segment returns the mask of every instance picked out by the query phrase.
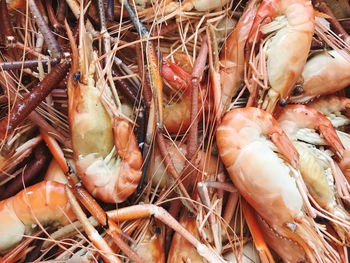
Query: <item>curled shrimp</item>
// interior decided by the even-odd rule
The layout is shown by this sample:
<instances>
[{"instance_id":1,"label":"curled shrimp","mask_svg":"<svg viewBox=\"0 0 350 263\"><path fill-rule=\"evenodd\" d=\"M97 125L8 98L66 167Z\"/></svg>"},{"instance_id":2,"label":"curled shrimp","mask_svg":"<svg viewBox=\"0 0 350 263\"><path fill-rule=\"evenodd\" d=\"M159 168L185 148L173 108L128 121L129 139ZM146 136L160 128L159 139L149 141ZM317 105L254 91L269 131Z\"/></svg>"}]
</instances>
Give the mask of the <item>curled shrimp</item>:
<instances>
[{"instance_id":1,"label":"curled shrimp","mask_svg":"<svg viewBox=\"0 0 350 263\"><path fill-rule=\"evenodd\" d=\"M343 57L340 53L335 50L324 51L314 54L306 63L301 76L301 79L298 84L294 89L290 98L290 101L294 103L304 103L321 95L330 94L343 89L349 85L350 85L350 62Z\"/></svg>"},{"instance_id":2,"label":"curled shrimp","mask_svg":"<svg viewBox=\"0 0 350 263\"><path fill-rule=\"evenodd\" d=\"M78 173L83 183L89 192L96 197L106 202L119 202L123 201L134 192L141 177L142 156L137 143L131 124L120 117L110 116L102 103L103 98L111 99L108 85L103 92L98 89L94 79L95 63L91 64L93 56L92 44L90 37L86 32L83 23L81 23L79 49L79 58L77 52L73 52L73 63L68 80L68 113L75 164ZM77 81L77 72L80 76Z\"/></svg>"},{"instance_id":3,"label":"curled shrimp","mask_svg":"<svg viewBox=\"0 0 350 263\"><path fill-rule=\"evenodd\" d=\"M264 69L253 79L265 78L267 73L269 85L262 84L263 89L269 90L263 90L259 97L258 106L268 112L272 113L278 101L285 102L288 98L301 74L307 59L310 48L315 25L314 10L310 1L304 0L264 0L261 4L257 12L248 40L250 44L254 43L255 39L259 40L262 33L266 34L270 34L260 50L260 55L265 57L264 50L266 50L267 64L260 67ZM251 97L256 92L251 90ZM260 70L256 68L252 71ZM267 72L265 74L265 66Z\"/></svg>"},{"instance_id":4,"label":"curled shrimp","mask_svg":"<svg viewBox=\"0 0 350 263\"><path fill-rule=\"evenodd\" d=\"M315 229L315 225L310 217L303 212L303 198L297 186L296 178L291 177L298 163L298 153L290 140L274 118L265 111L251 107L230 110L225 116L217 129L216 138L220 156L233 182L241 194L263 219L276 233L297 243L305 252L310 262L327 262L327 260L338 260L339 256L323 239Z\"/></svg>"},{"instance_id":5,"label":"curled shrimp","mask_svg":"<svg viewBox=\"0 0 350 263\"><path fill-rule=\"evenodd\" d=\"M336 188L333 179L340 176L336 171L332 171L333 161L331 158L327 158L324 153L313 145L312 135L307 134L318 129L325 141L324 146L331 146L334 152L341 158L343 155L344 148L331 122L323 115L314 109L301 105L287 105L279 116L278 121L287 134L292 140L300 155L299 170L311 195L321 208L326 210L323 215L326 217L330 216L332 225L342 240L348 242L350 241L349 231L350 223L349 225L350 216L343 206L337 193L334 189ZM303 133L299 132L303 129L310 129Z\"/></svg>"},{"instance_id":6,"label":"curled shrimp","mask_svg":"<svg viewBox=\"0 0 350 263\"><path fill-rule=\"evenodd\" d=\"M43 181L35 185L28 187L12 197L4 200L0 202L0 215L2 222L0 229L0 252L4 252L14 246L21 241L24 235L33 233L33 226L38 224L58 226L59 225L65 225L75 220L75 216L69 205L67 195L66 197L64 185L59 183L47 181Z\"/></svg>"}]
</instances>

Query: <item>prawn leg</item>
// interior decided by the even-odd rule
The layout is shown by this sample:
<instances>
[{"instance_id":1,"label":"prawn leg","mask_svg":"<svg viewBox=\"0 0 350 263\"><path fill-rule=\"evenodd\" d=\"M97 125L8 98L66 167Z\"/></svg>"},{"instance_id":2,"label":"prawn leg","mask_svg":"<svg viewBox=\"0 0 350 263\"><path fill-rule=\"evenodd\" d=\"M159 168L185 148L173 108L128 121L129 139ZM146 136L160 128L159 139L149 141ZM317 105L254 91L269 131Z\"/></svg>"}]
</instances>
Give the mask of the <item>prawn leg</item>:
<instances>
[{"instance_id":1,"label":"prawn leg","mask_svg":"<svg viewBox=\"0 0 350 263\"><path fill-rule=\"evenodd\" d=\"M90 239L99 251L99 252L104 260L109 263L116 262L116 263L120 263L122 262L114 253L110 247L106 242L100 235L96 229L91 225L76 199L75 199L74 195L67 185L66 188L66 194L74 212L79 220L82 224L84 228L85 232L86 232Z\"/></svg>"},{"instance_id":2,"label":"prawn leg","mask_svg":"<svg viewBox=\"0 0 350 263\"><path fill-rule=\"evenodd\" d=\"M12 26L11 23L9 12L7 7L6 0L1 0L0 3L0 19L2 22L2 26L3 32L0 33L0 37L1 36L5 39L3 39L5 47L14 47L16 42L16 36Z\"/></svg>"},{"instance_id":3,"label":"prawn leg","mask_svg":"<svg viewBox=\"0 0 350 263\"><path fill-rule=\"evenodd\" d=\"M140 205L136 205L115 210L107 212L107 214L112 220L117 221L123 221L142 218L153 216L157 219L173 229L177 232L191 244L194 246L199 254L211 263L217 262L224 262L223 260L214 250L202 243L196 238L187 230L174 218L163 208L152 204L142 204Z\"/></svg>"},{"instance_id":4,"label":"prawn leg","mask_svg":"<svg viewBox=\"0 0 350 263\"><path fill-rule=\"evenodd\" d=\"M74 189L74 193L78 199L89 211L98 221L105 229L108 234L112 236L112 237L115 242L130 259L138 263L146 262L135 253L125 242L121 237L122 233L121 229L112 220L108 220L108 215L104 211L90 195L82 188L75 186ZM68 191L70 197L70 201L74 200L71 191L67 186L66 190ZM85 217L83 223L87 222L87 218Z\"/></svg>"}]
</instances>

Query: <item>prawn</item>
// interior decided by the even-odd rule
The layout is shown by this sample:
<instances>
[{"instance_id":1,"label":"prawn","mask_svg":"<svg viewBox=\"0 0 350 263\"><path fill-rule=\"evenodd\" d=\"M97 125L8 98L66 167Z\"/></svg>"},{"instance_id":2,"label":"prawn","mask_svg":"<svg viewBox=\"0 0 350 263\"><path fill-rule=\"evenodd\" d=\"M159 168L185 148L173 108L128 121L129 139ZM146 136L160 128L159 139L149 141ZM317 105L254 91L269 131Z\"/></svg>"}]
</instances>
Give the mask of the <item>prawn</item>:
<instances>
[{"instance_id":1,"label":"prawn","mask_svg":"<svg viewBox=\"0 0 350 263\"><path fill-rule=\"evenodd\" d=\"M314 109L301 105L287 105L283 110L277 120L294 144L298 151L300 156L299 168L300 172L311 195L315 200L319 206L327 211L325 217L330 216L332 225L342 240L349 242L350 236L348 235L350 224L349 225L350 216L339 201L340 200L333 189L335 188L332 176L328 175L330 170L336 180L340 175L330 167L335 166L328 162L333 162L331 158L325 159L325 154L314 147L312 137L310 131L302 132L303 129L319 130L325 142L324 145L326 146L330 145L335 153L341 158L343 154L344 148L331 122L324 116Z\"/></svg>"},{"instance_id":2,"label":"prawn","mask_svg":"<svg viewBox=\"0 0 350 263\"><path fill-rule=\"evenodd\" d=\"M336 130L339 137L345 149L342 159L337 162L347 180L350 182L350 172L348 168L350 163L350 135L348 134L347 127L350 123L350 117L349 113L350 105L350 99L345 97L333 96L323 96L313 101L308 103L307 106L315 109L321 113L329 119Z\"/></svg>"},{"instance_id":3,"label":"prawn","mask_svg":"<svg viewBox=\"0 0 350 263\"><path fill-rule=\"evenodd\" d=\"M168 174L161 155L158 148L155 148L150 160L149 168L147 174L148 179L152 181L153 185L158 185L163 188L167 183L169 185L172 179ZM202 176L206 179L212 177L219 174L224 172L218 168L218 159L214 156L207 153L199 149L196 159L192 162L196 164L196 166L199 172L202 172ZM165 141L168 153L173 161L176 170L180 173L185 166L186 162L187 146L178 142ZM189 180L192 184L196 177L197 173L194 173Z\"/></svg>"},{"instance_id":4,"label":"prawn","mask_svg":"<svg viewBox=\"0 0 350 263\"><path fill-rule=\"evenodd\" d=\"M161 224L155 220L150 221L152 222L148 222L145 230L143 234L141 234L141 239L139 243L135 247L135 252L148 262L150 263L154 262L155 263L165 263L165 247L164 249L165 243L165 227Z\"/></svg>"},{"instance_id":5,"label":"prawn","mask_svg":"<svg viewBox=\"0 0 350 263\"><path fill-rule=\"evenodd\" d=\"M257 11L252 28L249 34L248 42L251 47L252 57L254 44L261 39L262 35L270 34L262 43L258 57L267 58L266 65L264 64L257 69L251 57L250 64L254 81L263 78L265 83L259 84L263 90L258 94L259 98L256 104L271 114L279 100L282 104L287 101L293 89L301 74L307 59L315 26L314 10L310 1L304 0L264 0L260 5ZM257 89L252 89L249 83L248 88L251 92L250 96L254 99L257 94ZM269 85L265 82L267 77Z\"/></svg>"},{"instance_id":6,"label":"prawn","mask_svg":"<svg viewBox=\"0 0 350 263\"><path fill-rule=\"evenodd\" d=\"M188 262L201 263L205 261L191 244L178 233L176 232L173 237L169 253L168 259L167 263ZM196 221L196 217L190 212L184 209L180 218L179 223L192 234L195 238L199 239L199 233Z\"/></svg>"},{"instance_id":7,"label":"prawn","mask_svg":"<svg viewBox=\"0 0 350 263\"><path fill-rule=\"evenodd\" d=\"M296 178L291 177L292 171L298 166L299 155L292 143L272 115L262 110L251 107L234 109L227 113L218 127L216 134L219 155L236 187L245 199L277 234L295 242L304 250L310 262L316 262L339 261L339 256L319 234L313 220L303 212L303 198L297 187Z\"/></svg>"},{"instance_id":8,"label":"prawn","mask_svg":"<svg viewBox=\"0 0 350 263\"><path fill-rule=\"evenodd\" d=\"M350 62L343 57L338 51L334 50L324 51L318 52L312 56L306 63L300 78L290 97L290 101L294 103L305 103L319 96L333 93L341 90L350 85Z\"/></svg>"},{"instance_id":9,"label":"prawn","mask_svg":"<svg viewBox=\"0 0 350 263\"><path fill-rule=\"evenodd\" d=\"M141 177L142 156L140 151L131 125L120 116L117 117L109 115L102 101L111 100L110 92L107 86L103 92L98 89L94 79L94 75L95 65L92 63L93 55L92 45L90 37L86 32L83 22L83 15L81 15L81 19L79 43L79 58L76 48L72 47L73 53L73 61L67 85L68 93L68 114L74 158L77 172L88 191L97 198L105 202L122 202L133 193L136 188ZM80 80L74 80L77 72L80 74ZM71 36L71 45L74 46L74 41Z\"/></svg>"},{"instance_id":10,"label":"prawn","mask_svg":"<svg viewBox=\"0 0 350 263\"><path fill-rule=\"evenodd\" d=\"M190 110L191 112L191 77L192 67L189 60L188 56L182 53L175 53L174 58L175 62L181 65L181 67L176 64L172 62L167 60L163 62L162 67L161 74L163 78L171 87L177 91L176 94L181 93L180 95L181 99L170 100L170 102L164 106L164 125L166 129L169 133L173 133L184 132L188 129L191 123ZM201 111L204 109L205 99L206 98L205 89L200 86L199 96L198 100L199 108ZM201 118L203 114L198 113L198 117Z\"/></svg>"},{"instance_id":11,"label":"prawn","mask_svg":"<svg viewBox=\"0 0 350 263\"><path fill-rule=\"evenodd\" d=\"M227 108L232 98L237 92L242 84L243 78L245 58L245 47L256 13L258 5L256 0L250 0L247 4L243 13L233 30L225 42L221 55L220 62L220 84L215 81L212 80L214 91L215 103L216 115L221 116L223 109ZM218 87L221 83L221 88Z\"/></svg>"},{"instance_id":12,"label":"prawn","mask_svg":"<svg viewBox=\"0 0 350 263\"><path fill-rule=\"evenodd\" d=\"M265 239L271 248L282 258L283 262L307 262L307 258L305 252L298 244L291 240L278 235L274 231L259 215L256 217L260 229L262 232Z\"/></svg>"},{"instance_id":13,"label":"prawn","mask_svg":"<svg viewBox=\"0 0 350 263\"><path fill-rule=\"evenodd\" d=\"M156 8L154 6L146 9L141 12L139 12L140 14L149 15L157 9L161 8L160 12L166 15L172 14L173 15L179 15L183 12L188 12L194 9L195 10L201 12L205 12L224 7L230 0L186 0L181 2L175 1L167 0L165 1L161 1L161 4L157 3ZM143 4L148 4L146 3L150 1L143 1ZM152 5L156 5L153 2Z\"/></svg>"},{"instance_id":14,"label":"prawn","mask_svg":"<svg viewBox=\"0 0 350 263\"><path fill-rule=\"evenodd\" d=\"M0 229L0 251L1 253L5 252L20 242L24 236L33 233L33 226L39 224L44 225L62 226L68 224L76 219L75 215L71 209L65 191L64 185L56 182L48 181L43 181L35 185L26 188L14 196L0 202L0 215L2 222Z\"/></svg>"}]
</instances>

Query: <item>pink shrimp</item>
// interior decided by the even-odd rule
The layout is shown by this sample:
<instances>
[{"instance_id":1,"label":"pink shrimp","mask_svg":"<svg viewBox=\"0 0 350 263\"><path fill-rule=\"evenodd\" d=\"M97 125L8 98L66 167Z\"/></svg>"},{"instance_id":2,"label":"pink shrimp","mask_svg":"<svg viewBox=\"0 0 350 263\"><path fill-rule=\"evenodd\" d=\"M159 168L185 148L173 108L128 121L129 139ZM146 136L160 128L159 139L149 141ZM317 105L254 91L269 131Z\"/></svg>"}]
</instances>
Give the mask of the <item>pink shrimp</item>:
<instances>
[{"instance_id":1,"label":"pink shrimp","mask_svg":"<svg viewBox=\"0 0 350 263\"><path fill-rule=\"evenodd\" d=\"M73 51L73 62L68 80L68 113L75 164L78 173L83 183L89 192L96 197L106 202L122 202L133 193L136 188L141 177L142 156L137 143L131 124L120 117L110 116L102 102L103 98L110 100L109 92L100 91L95 83L93 71L95 65L91 64L93 57L93 53L91 40L85 30L83 23L84 19L81 19L80 31L79 54L79 58L72 38L71 43ZM76 80L74 76L76 72L80 72L80 79Z\"/></svg>"},{"instance_id":2,"label":"pink shrimp","mask_svg":"<svg viewBox=\"0 0 350 263\"><path fill-rule=\"evenodd\" d=\"M314 54L306 63L302 73L301 78L294 90L289 100L294 103L305 103L319 96L333 93L341 90L350 85L350 62L343 57L340 53L335 50L324 51Z\"/></svg>"},{"instance_id":3,"label":"pink shrimp","mask_svg":"<svg viewBox=\"0 0 350 263\"><path fill-rule=\"evenodd\" d=\"M303 198L297 187L296 179L291 176L298 163L298 153L290 140L274 118L266 112L257 108L247 107L232 110L225 115L217 130L216 137L220 156L232 180L239 191L248 202L276 233L284 237L295 241L305 252L310 262L325 262L339 259L339 255L331 248L315 230L315 224L303 211Z\"/></svg>"},{"instance_id":4,"label":"pink shrimp","mask_svg":"<svg viewBox=\"0 0 350 263\"><path fill-rule=\"evenodd\" d=\"M269 90L264 90L259 96L257 104L260 108L272 113L278 101L285 102L289 97L304 68L310 48L315 25L314 10L310 1L304 0L264 0L261 4L257 12L249 37L250 46L255 43L255 39L260 40L262 34L273 33L265 42L260 51L265 57L265 49L267 58L266 65L260 66L263 70L256 76L257 65L253 70L254 79L266 78L267 73L269 89L265 83L261 88ZM257 95L255 90L250 90L253 97Z\"/></svg>"},{"instance_id":5,"label":"pink shrimp","mask_svg":"<svg viewBox=\"0 0 350 263\"><path fill-rule=\"evenodd\" d=\"M315 205L320 216L329 217L332 225L341 239L349 243L350 239L349 231L350 227L349 221L350 216L339 200L341 195L338 196L336 189L342 184L346 181L342 174L333 169L334 165L333 160L320 150L315 147L320 141L322 146L330 146L340 159L343 156L344 148L331 122L323 115L314 109L303 105L287 105L283 110L279 116L278 121L289 137L293 142L298 151L300 156L299 169L305 183L310 194L319 206ZM313 139L315 130L319 131L322 137L321 139ZM326 170L331 170L331 174L335 179L335 185L332 177L330 180ZM327 212L323 211L324 208Z\"/></svg>"}]
</instances>

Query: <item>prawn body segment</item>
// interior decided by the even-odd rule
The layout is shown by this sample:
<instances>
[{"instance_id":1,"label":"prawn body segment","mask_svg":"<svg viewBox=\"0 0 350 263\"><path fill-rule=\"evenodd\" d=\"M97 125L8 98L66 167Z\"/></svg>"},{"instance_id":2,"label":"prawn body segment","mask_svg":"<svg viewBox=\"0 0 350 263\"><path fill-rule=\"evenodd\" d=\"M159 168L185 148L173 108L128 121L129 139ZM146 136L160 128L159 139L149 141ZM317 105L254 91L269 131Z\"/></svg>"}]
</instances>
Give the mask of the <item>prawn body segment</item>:
<instances>
[{"instance_id":1,"label":"prawn body segment","mask_svg":"<svg viewBox=\"0 0 350 263\"><path fill-rule=\"evenodd\" d=\"M316 110L306 106L300 105L289 105L284 108L283 113L279 116L278 121L288 135L292 140L297 140L296 136L299 129L303 128L307 128L317 130L321 133L325 140L333 149L337 155L341 158L344 151L344 147L341 142L332 124L329 120Z\"/></svg>"}]
</instances>

